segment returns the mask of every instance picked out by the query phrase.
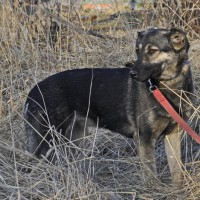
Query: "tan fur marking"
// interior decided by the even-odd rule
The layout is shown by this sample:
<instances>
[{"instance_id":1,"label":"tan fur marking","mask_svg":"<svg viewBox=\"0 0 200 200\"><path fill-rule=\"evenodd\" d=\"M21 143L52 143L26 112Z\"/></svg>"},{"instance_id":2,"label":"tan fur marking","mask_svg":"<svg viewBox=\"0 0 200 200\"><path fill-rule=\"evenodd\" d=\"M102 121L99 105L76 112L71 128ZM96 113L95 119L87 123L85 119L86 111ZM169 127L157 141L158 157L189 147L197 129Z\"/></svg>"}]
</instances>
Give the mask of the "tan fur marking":
<instances>
[{"instance_id":1,"label":"tan fur marking","mask_svg":"<svg viewBox=\"0 0 200 200\"><path fill-rule=\"evenodd\" d=\"M184 64L182 69L183 75L186 75L187 74L189 69L189 65L188 64Z\"/></svg>"},{"instance_id":2,"label":"tan fur marking","mask_svg":"<svg viewBox=\"0 0 200 200\"><path fill-rule=\"evenodd\" d=\"M180 138L180 134L178 128L178 124L174 129L169 135L165 136L164 143L165 141L165 149L167 156L169 166L171 175L172 177L172 183L176 186L180 186L182 183L182 177L181 160L181 155Z\"/></svg>"},{"instance_id":3,"label":"tan fur marking","mask_svg":"<svg viewBox=\"0 0 200 200\"><path fill-rule=\"evenodd\" d=\"M154 53L150 59L150 62L153 63L157 63L164 62L170 59L170 57L169 53L161 52L157 51L159 52L155 52L155 55Z\"/></svg>"},{"instance_id":4,"label":"tan fur marking","mask_svg":"<svg viewBox=\"0 0 200 200\"><path fill-rule=\"evenodd\" d=\"M142 44L140 43L138 46L140 51L142 48Z\"/></svg>"}]
</instances>

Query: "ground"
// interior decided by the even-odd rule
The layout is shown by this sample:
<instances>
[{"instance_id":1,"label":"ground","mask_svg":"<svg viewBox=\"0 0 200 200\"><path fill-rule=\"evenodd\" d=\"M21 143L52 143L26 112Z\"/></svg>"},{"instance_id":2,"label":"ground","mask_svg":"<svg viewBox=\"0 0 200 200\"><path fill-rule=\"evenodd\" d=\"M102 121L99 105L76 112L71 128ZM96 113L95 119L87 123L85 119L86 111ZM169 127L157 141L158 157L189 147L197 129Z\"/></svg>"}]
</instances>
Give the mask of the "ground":
<instances>
[{"instance_id":1,"label":"ground","mask_svg":"<svg viewBox=\"0 0 200 200\"><path fill-rule=\"evenodd\" d=\"M150 4L131 13L129 6L115 0L110 9L82 9L78 10L65 6L58 16L56 6L52 11L44 5L40 7L35 6L36 12L29 17L25 15L22 8L12 8L7 5L0 6L0 112L0 199L105 199L158 199L176 199L181 194L182 199L200 199L200 155L199 146L186 135L182 143L184 178L184 186L181 191L170 185L170 177L163 145L162 137L158 142L156 151L159 180L154 182L150 185L144 185L144 177L142 177L142 166L136 154L133 140L97 127L91 130L91 135L79 150L84 154L84 158L78 154L69 161L69 152L63 151L57 147L57 163L54 165L45 160L39 160L27 153L26 148L27 141L24 126L23 108L28 92L37 82L52 74L69 69L91 67L124 67L124 63L135 58L135 41L138 30L143 30L150 26L169 27L172 23L186 31L191 45L189 56L192 68L195 92L194 104L196 108L191 119L191 125L199 133L199 125L197 119L199 115L200 89L200 75L199 70L200 52L199 48L200 38L193 13L200 7L194 4L190 19L181 17L187 14L185 10L177 16L174 7L168 9L159 5L156 11ZM52 21L57 22L60 28L58 32L49 32ZM32 169L31 173L26 173L23 169L28 167ZM56 39L51 41L54 34Z\"/></svg>"}]
</instances>

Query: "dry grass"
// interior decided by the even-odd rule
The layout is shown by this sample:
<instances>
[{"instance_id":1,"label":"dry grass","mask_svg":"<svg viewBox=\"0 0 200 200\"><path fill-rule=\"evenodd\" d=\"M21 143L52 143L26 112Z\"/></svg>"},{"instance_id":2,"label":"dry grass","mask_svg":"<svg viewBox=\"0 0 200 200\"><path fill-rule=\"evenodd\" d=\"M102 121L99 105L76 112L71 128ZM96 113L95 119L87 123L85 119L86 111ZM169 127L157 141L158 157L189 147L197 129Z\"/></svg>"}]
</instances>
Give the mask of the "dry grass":
<instances>
[{"instance_id":1,"label":"dry grass","mask_svg":"<svg viewBox=\"0 0 200 200\"><path fill-rule=\"evenodd\" d=\"M62 17L57 17L56 11L51 12L40 10L28 20L21 10L14 11L8 6L2 6L0 10L0 134L0 199L102 199L170 199L176 199L177 193L182 193L183 199L200 199L200 155L199 146L185 136L182 143L183 159L185 170L185 186L181 192L170 186L169 171L163 147L162 138L158 143L156 151L159 176L163 183L158 181L149 186L144 186L143 181L141 164L135 153L133 141L103 129L91 129L91 136L87 138L82 147L76 150L78 155L74 156L65 151L55 142L57 163L53 165L47 161L35 159L25 151L26 147L26 140L23 116L23 107L28 92L35 83L54 73L68 69L91 67L122 67L125 62L134 58L134 46L137 30L145 28L150 25L154 25L155 20L149 20L150 14L138 15L137 20L127 13L119 14L107 22L101 13L96 13L97 18L88 17L81 11L62 13ZM199 35L195 29L191 29L192 25L186 26L189 22L184 20L183 28L191 33L189 35L191 43L190 55L195 85L195 101L198 108L200 100L200 68L198 64L200 60ZM53 49L50 45L49 35L50 19L49 15L53 15L55 20L63 22L58 35L58 40ZM164 18L162 10L157 10L155 14L161 27L171 22ZM90 34L91 29L107 37L103 39ZM192 123L199 133L199 125L193 118ZM32 169L31 173L26 173L22 170L25 166ZM170 18L175 24L177 19ZM32 162L27 161L32 157ZM196 108L196 113L200 112Z\"/></svg>"}]
</instances>

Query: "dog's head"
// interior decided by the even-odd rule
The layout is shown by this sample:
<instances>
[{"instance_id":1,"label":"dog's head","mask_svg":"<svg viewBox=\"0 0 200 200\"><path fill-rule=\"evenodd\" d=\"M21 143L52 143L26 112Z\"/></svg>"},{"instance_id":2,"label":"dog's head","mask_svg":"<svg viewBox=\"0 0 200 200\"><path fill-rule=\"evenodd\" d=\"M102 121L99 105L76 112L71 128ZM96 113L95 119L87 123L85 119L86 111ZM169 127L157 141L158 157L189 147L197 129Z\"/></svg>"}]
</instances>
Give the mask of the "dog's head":
<instances>
[{"instance_id":1,"label":"dog's head","mask_svg":"<svg viewBox=\"0 0 200 200\"><path fill-rule=\"evenodd\" d=\"M180 71L179 67L183 61L187 59L188 51L189 47L189 43L185 34L181 29L175 28L167 29L151 28L146 31L138 32L138 37L136 41L136 49L137 59L134 63L132 62L125 63L126 67L131 68L131 76L139 81L145 81L150 78L154 78L158 80L169 80L176 76Z\"/></svg>"}]
</instances>

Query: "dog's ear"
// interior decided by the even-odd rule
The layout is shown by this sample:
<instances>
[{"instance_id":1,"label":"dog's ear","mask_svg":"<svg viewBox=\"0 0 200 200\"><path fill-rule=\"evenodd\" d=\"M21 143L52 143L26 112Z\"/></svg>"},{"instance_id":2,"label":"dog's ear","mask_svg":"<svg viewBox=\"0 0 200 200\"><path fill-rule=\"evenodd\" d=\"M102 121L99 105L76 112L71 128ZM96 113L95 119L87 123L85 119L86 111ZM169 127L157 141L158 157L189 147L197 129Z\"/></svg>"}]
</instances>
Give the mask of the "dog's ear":
<instances>
[{"instance_id":1,"label":"dog's ear","mask_svg":"<svg viewBox=\"0 0 200 200\"><path fill-rule=\"evenodd\" d=\"M189 48L189 43L187 39L186 34L181 29L173 27L173 28L170 29L170 44L172 45L175 50L179 51L183 49L185 49L187 52Z\"/></svg>"},{"instance_id":2,"label":"dog's ear","mask_svg":"<svg viewBox=\"0 0 200 200\"><path fill-rule=\"evenodd\" d=\"M154 29L159 29L159 28L155 26L153 27L148 27L147 30L143 31L139 31L137 32L138 34L138 38L141 39L146 33L156 30Z\"/></svg>"},{"instance_id":3,"label":"dog's ear","mask_svg":"<svg viewBox=\"0 0 200 200\"><path fill-rule=\"evenodd\" d=\"M138 31L138 38L140 39L144 36L145 32L146 31Z\"/></svg>"},{"instance_id":4,"label":"dog's ear","mask_svg":"<svg viewBox=\"0 0 200 200\"><path fill-rule=\"evenodd\" d=\"M124 67L131 68L134 66L135 61L129 61L124 64L126 66Z\"/></svg>"},{"instance_id":5,"label":"dog's ear","mask_svg":"<svg viewBox=\"0 0 200 200\"><path fill-rule=\"evenodd\" d=\"M138 31L138 35L136 41L135 48L136 46L135 51L136 49L136 54L140 53L139 52L138 49L139 51L139 45L142 39L146 32L144 31Z\"/></svg>"}]
</instances>

